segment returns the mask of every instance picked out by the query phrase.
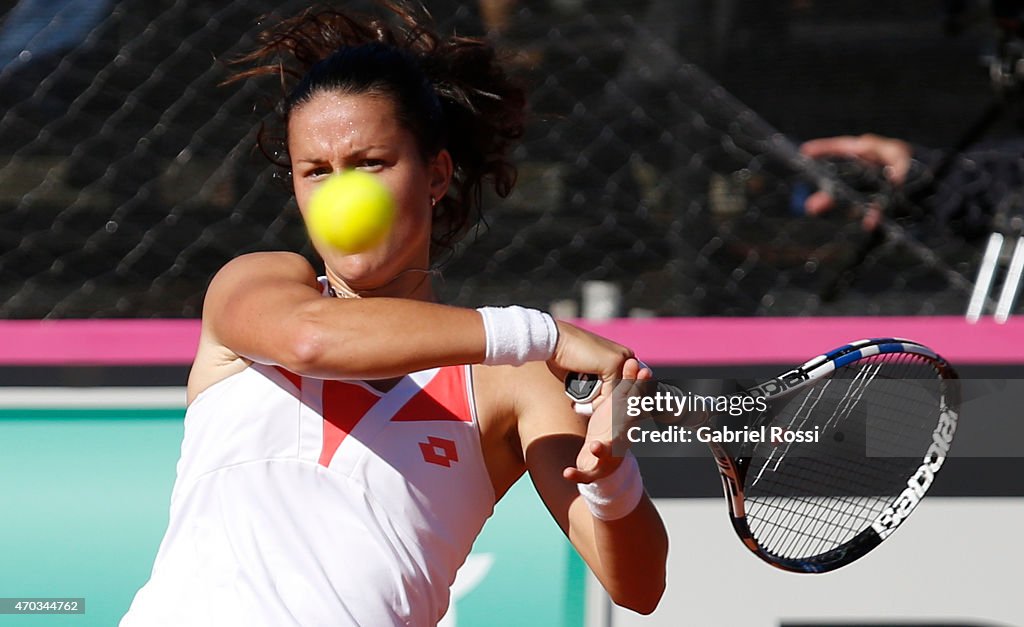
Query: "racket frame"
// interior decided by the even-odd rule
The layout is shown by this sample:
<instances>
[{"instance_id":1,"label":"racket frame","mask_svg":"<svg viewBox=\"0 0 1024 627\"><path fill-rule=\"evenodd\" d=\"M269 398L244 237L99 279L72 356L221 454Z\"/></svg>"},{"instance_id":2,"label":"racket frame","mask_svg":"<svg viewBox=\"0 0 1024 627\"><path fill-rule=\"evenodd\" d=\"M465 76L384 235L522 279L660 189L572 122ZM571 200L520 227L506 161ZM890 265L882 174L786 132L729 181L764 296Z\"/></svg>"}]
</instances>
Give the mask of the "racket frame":
<instances>
[{"instance_id":1,"label":"racket frame","mask_svg":"<svg viewBox=\"0 0 1024 627\"><path fill-rule=\"evenodd\" d=\"M890 338L877 338L855 341L816 357L796 368L746 390L745 394L761 396L769 401L786 397L829 376L838 369L860 360L884 353L908 353L924 357L935 366L944 385L937 425L933 435L934 440L942 439L946 448L933 444L923 458L919 472L926 472L927 484L913 483L918 473L908 479L908 486L872 524L838 547L808 558L788 558L769 553L758 544L746 520L744 485L750 462L750 457L733 457L720 443L708 442L719 470L733 528L744 545L762 560L782 570L800 573L824 573L848 564L869 552L895 531L917 506L943 462L959 418L959 390L957 373L947 362L926 346L906 339ZM889 513L887 521L881 519Z\"/></svg>"}]
</instances>

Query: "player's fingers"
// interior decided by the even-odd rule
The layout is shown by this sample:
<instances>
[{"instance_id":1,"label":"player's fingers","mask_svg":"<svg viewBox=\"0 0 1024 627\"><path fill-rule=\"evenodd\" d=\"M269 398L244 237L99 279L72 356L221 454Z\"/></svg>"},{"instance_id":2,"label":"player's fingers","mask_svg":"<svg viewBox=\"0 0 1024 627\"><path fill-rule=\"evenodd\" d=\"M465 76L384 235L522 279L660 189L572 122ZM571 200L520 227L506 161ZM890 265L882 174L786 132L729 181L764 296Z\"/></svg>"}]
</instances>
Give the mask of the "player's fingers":
<instances>
[{"instance_id":1,"label":"player's fingers","mask_svg":"<svg viewBox=\"0 0 1024 627\"><path fill-rule=\"evenodd\" d=\"M599 397L594 401L593 406L596 407L613 397L616 381L614 377L608 378L602 377L601 391Z\"/></svg>"},{"instance_id":2,"label":"player's fingers","mask_svg":"<svg viewBox=\"0 0 1024 627\"><path fill-rule=\"evenodd\" d=\"M595 400L594 407L613 397L614 391L619 381L627 379L635 379L638 368L636 366L636 360L630 351L628 355L623 356L623 360L612 368L606 371L601 374L602 383L601 392L599 398ZM633 363L632 370L627 374L627 367L631 362Z\"/></svg>"},{"instance_id":3,"label":"player's fingers","mask_svg":"<svg viewBox=\"0 0 1024 627\"><path fill-rule=\"evenodd\" d=\"M563 473L563 477L568 480L577 483L591 483L602 478L610 473L596 470L584 471L577 468L569 467Z\"/></svg>"},{"instance_id":4,"label":"player's fingers","mask_svg":"<svg viewBox=\"0 0 1024 627\"><path fill-rule=\"evenodd\" d=\"M590 483L608 474L601 471L599 467L585 470L577 467L566 467L563 472L563 477L570 481L578 483Z\"/></svg>"},{"instance_id":5,"label":"player's fingers","mask_svg":"<svg viewBox=\"0 0 1024 627\"><path fill-rule=\"evenodd\" d=\"M633 357L627 359L623 365L621 378L625 380L633 380L637 379L640 368L638 360Z\"/></svg>"},{"instance_id":6,"label":"player's fingers","mask_svg":"<svg viewBox=\"0 0 1024 627\"><path fill-rule=\"evenodd\" d=\"M648 380L653 378L653 370L637 358L634 357L629 359L623 367L623 374L622 378L625 380L640 381Z\"/></svg>"},{"instance_id":7,"label":"player's fingers","mask_svg":"<svg viewBox=\"0 0 1024 627\"><path fill-rule=\"evenodd\" d=\"M616 391L615 404L613 411L613 439L620 440L624 434L624 430L629 422L635 422L628 420L616 424L615 417L622 418L628 415L625 407L630 398L642 396L653 392L652 380L654 375L651 369L637 361L635 366L631 364L624 370L623 379Z\"/></svg>"},{"instance_id":8,"label":"player's fingers","mask_svg":"<svg viewBox=\"0 0 1024 627\"><path fill-rule=\"evenodd\" d=\"M601 465L600 460L588 455L581 454L578 458L575 466L566 467L563 471L563 476L570 480L578 482L588 483L599 477Z\"/></svg>"},{"instance_id":9,"label":"player's fingers","mask_svg":"<svg viewBox=\"0 0 1024 627\"><path fill-rule=\"evenodd\" d=\"M620 462L617 463L610 458L590 469L582 469L578 467L568 467L563 470L563 477L568 480L578 483L590 483L608 476L614 472Z\"/></svg>"},{"instance_id":10,"label":"player's fingers","mask_svg":"<svg viewBox=\"0 0 1024 627\"><path fill-rule=\"evenodd\" d=\"M585 483L589 482L585 478L583 472L574 467L566 467L563 471L563 478L569 481L577 483Z\"/></svg>"},{"instance_id":11,"label":"player's fingers","mask_svg":"<svg viewBox=\"0 0 1024 627\"><path fill-rule=\"evenodd\" d=\"M599 478L594 472L586 472L573 468L567 468L564 477L569 480L576 483L591 483Z\"/></svg>"},{"instance_id":12,"label":"player's fingers","mask_svg":"<svg viewBox=\"0 0 1024 627\"><path fill-rule=\"evenodd\" d=\"M602 459L607 457L610 453L610 446L605 443L601 440L590 440L584 444L584 446L577 458L576 463L577 469L585 472L594 470L602 463Z\"/></svg>"}]
</instances>

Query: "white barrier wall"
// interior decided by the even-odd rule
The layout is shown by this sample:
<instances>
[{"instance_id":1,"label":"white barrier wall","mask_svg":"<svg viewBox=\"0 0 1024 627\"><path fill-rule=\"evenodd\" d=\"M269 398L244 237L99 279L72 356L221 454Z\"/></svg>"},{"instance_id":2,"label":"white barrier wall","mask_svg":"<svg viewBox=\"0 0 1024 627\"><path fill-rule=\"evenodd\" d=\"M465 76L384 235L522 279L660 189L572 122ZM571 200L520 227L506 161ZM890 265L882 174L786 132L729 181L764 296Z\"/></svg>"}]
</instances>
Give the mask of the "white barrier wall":
<instances>
[{"instance_id":1,"label":"white barrier wall","mask_svg":"<svg viewBox=\"0 0 1024 627\"><path fill-rule=\"evenodd\" d=\"M1024 498L960 498L932 497L925 499L904 526L885 543L860 560L835 572L821 575L799 575L778 570L760 561L738 541L729 522L723 499L658 499L657 504L671 535L667 593L657 611L648 617L617 608L612 611L611 624L615 627L778 627L785 624L826 625L876 624L895 625L950 624L995 627L1024 625L1024 575L1020 572L1024 557L1024 542L1019 538L1024 524Z\"/></svg>"}]
</instances>

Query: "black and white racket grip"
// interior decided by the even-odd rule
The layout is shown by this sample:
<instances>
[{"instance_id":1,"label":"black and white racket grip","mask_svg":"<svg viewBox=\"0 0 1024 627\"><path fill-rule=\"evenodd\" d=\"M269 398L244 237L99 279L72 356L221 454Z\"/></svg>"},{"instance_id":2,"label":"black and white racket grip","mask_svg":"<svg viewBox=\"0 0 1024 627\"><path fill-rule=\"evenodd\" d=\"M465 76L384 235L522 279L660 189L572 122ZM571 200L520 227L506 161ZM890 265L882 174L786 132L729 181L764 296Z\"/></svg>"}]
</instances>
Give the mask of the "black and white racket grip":
<instances>
[{"instance_id":1,"label":"black and white racket grip","mask_svg":"<svg viewBox=\"0 0 1024 627\"><path fill-rule=\"evenodd\" d=\"M592 415L594 408L594 402L600 396L602 380L596 375L584 373L570 372L565 377L565 393L574 403L574 410L581 415ZM686 395L677 387L663 382L657 382L651 381L656 384L656 388L651 389L652 393L667 395L680 399ZM650 415L656 421L663 424L669 424L678 421L679 417L674 414L661 415L655 412ZM641 361L641 367L646 367Z\"/></svg>"},{"instance_id":2,"label":"black and white racket grip","mask_svg":"<svg viewBox=\"0 0 1024 627\"><path fill-rule=\"evenodd\" d=\"M592 414L592 404L599 396L602 382L599 376L591 374L570 371L565 378L565 394L577 404L576 412L587 415ZM641 368L651 368L641 361L639 364Z\"/></svg>"},{"instance_id":3,"label":"black and white racket grip","mask_svg":"<svg viewBox=\"0 0 1024 627\"><path fill-rule=\"evenodd\" d=\"M597 375L574 372L569 372L565 379L565 393L574 403L574 410L581 415L591 415L594 409L593 404L600 394L602 381Z\"/></svg>"}]
</instances>

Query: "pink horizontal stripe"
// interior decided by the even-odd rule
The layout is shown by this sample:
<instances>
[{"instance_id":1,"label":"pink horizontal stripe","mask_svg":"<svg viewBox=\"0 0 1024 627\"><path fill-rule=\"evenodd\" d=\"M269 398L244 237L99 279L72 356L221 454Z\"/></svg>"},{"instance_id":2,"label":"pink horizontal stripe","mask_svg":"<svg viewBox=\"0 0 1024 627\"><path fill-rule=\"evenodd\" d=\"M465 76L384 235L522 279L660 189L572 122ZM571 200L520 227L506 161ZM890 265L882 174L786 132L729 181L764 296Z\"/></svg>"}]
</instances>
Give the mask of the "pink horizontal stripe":
<instances>
[{"instance_id":1,"label":"pink horizontal stripe","mask_svg":"<svg viewBox=\"0 0 1024 627\"><path fill-rule=\"evenodd\" d=\"M1002 326L989 319L972 324L957 316L937 317L717 318L655 318L646 320L622 319L599 323L579 323L589 329L628 346L649 365L680 365L775 364L796 366L813 357L858 339L892 337L914 340L928 346L954 364L989 364L1024 363L1024 318L1012 319Z\"/></svg>"},{"instance_id":2,"label":"pink horizontal stripe","mask_svg":"<svg viewBox=\"0 0 1024 627\"><path fill-rule=\"evenodd\" d=\"M629 346L650 365L796 364L851 341L872 337L903 337L928 345L953 363L989 364L1024 363L1024 317L1000 326L989 319L971 325L961 317L740 318L680 318L624 319L602 322L578 322L582 326ZM188 365L194 357L200 331L198 320L82 320L26 321L0 321L0 365Z\"/></svg>"},{"instance_id":3,"label":"pink horizontal stripe","mask_svg":"<svg viewBox=\"0 0 1024 627\"><path fill-rule=\"evenodd\" d=\"M16 320L0 321L0 365L78 365L89 366L134 365L175 365L190 364L194 358L198 342L200 325L198 320L89 320Z\"/></svg>"}]
</instances>

